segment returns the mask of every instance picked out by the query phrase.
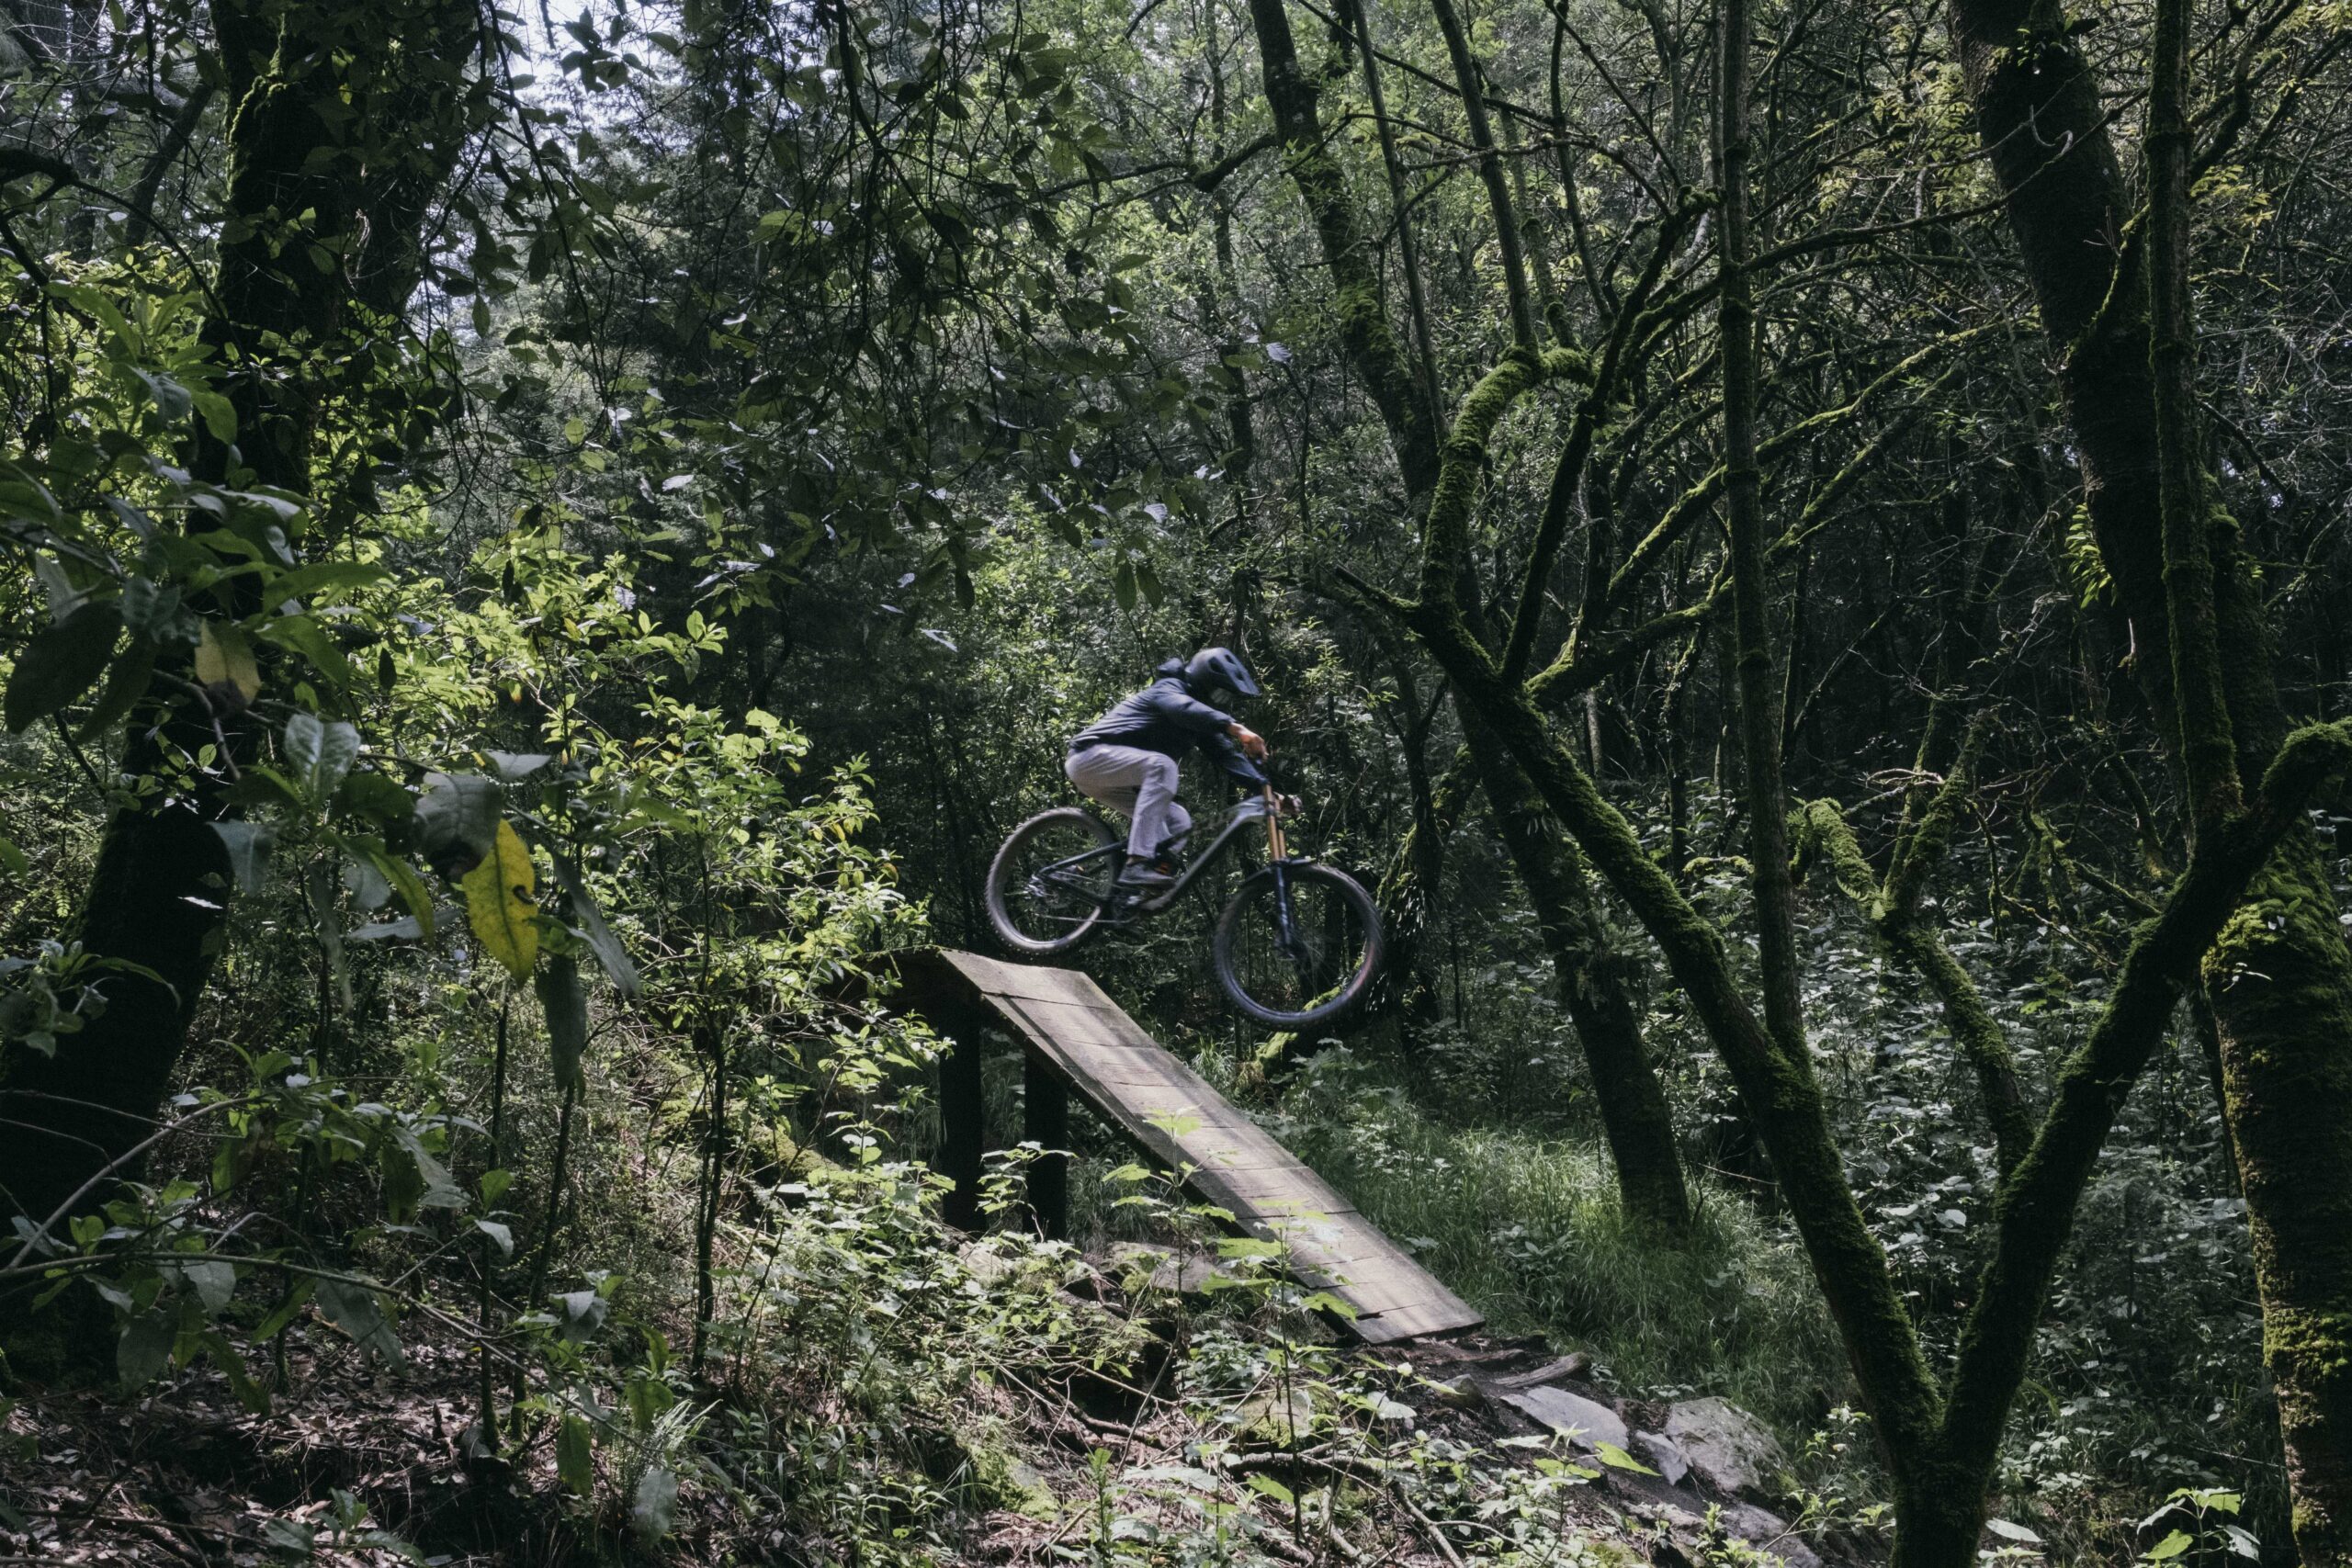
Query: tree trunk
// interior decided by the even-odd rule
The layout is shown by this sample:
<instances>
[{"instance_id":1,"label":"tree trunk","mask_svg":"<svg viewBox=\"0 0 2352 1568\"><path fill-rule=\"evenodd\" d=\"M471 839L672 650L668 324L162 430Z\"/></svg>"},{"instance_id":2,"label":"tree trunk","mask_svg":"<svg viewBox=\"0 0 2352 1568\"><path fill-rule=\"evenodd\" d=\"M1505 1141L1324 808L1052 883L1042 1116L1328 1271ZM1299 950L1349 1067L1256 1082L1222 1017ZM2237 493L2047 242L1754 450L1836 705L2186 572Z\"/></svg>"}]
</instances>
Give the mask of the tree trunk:
<instances>
[{"instance_id":1,"label":"tree trunk","mask_svg":"<svg viewBox=\"0 0 2352 1568\"><path fill-rule=\"evenodd\" d=\"M1386 424L1413 514L1425 513L1435 492L1441 458L1434 412L1425 400L1427 378L1415 376L1385 316L1372 249L1323 130L1315 89L1300 69L1283 0L1251 0L1270 106L1292 156L1292 177L1308 209L1337 288L1344 348ZM1679 1164L1662 1093L1639 1039L1636 1012L1628 1003L1612 1010L1593 1008L1591 1031L1578 1019L1629 1209L1677 1224L1688 1213ZM1563 868L1573 851L1555 829L1538 829L1514 802L1532 800L1532 784L1496 740L1482 744L1460 704L1476 768L1499 819L1511 819L1510 849L1530 893L1582 884L1581 870ZM1552 948L1564 994L1576 999L1587 986L1611 983L1605 973L1583 976L1589 947L1564 935ZM1481 614L1464 553L1457 567L1466 614L1476 622ZM1558 920L1537 909L1547 934L1572 931L1574 901L1563 893ZM1510 242L1517 239L1506 197L1496 210Z\"/></svg>"},{"instance_id":2,"label":"tree trunk","mask_svg":"<svg viewBox=\"0 0 2352 1568\"><path fill-rule=\"evenodd\" d=\"M1749 266L1747 175L1751 149L1747 122L1749 26L1747 0L1724 0L1714 164L1722 198L1718 222L1720 331L1730 566L1733 579L1735 671L1748 834L1767 1023L1786 1054L1804 1052L1781 756L1781 690L1775 671L1756 430L1758 333Z\"/></svg>"},{"instance_id":3,"label":"tree trunk","mask_svg":"<svg viewBox=\"0 0 2352 1568\"><path fill-rule=\"evenodd\" d=\"M1426 385L1411 372L1385 314L1373 247L1321 123L1316 89L1301 67L1283 0L1250 0L1250 9L1258 37L1268 103L1290 158L1293 181L1308 210L1332 277L1341 340L1352 367L1380 412L1401 470L1410 513L1425 510L1440 468L1438 412L1426 401Z\"/></svg>"},{"instance_id":4,"label":"tree trunk","mask_svg":"<svg viewBox=\"0 0 2352 1568\"><path fill-rule=\"evenodd\" d=\"M2278 1395L2298 1542L2306 1563L2341 1563L2352 1555L2352 967L2314 835L2291 831L2204 964L2221 1035L2228 1123L2245 1179L2269 1371ZM2067 18L2052 0L1957 0L1953 13L1966 78L2049 337L2061 352L2060 376L2094 533L2131 626L2138 682L2191 786L2213 768L2187 755L2180 716L2185 709L2205 714L2196 743L2212 744L2210 692L2177 700L2162 528L2164 478L2145 247L2124 234L2132 202L2103 117L2098 81L2066 35ZM2234 523L2216 507L2207 519L2217 643L2230 651L2218 674L2241 775L2256 776L2278 750L2288 727L2270 669L2268 625L2236 548ZM2170 351L2187 370L2184 298ZM2175 459L2201 465L2191 437Z\"/></svg>"},{"instance_id":5,"label":"tree trunk","mask_svg":"<svg viewBox=\"0 0 2352 1568\"><path fill-rule=\"evenodd\" d=\"M1642 1038L1636 956L1608 952L1600 939L1598 896L1575 850L1546 813L1529 776L1475 711L1463 710L1472 757L1509 852L1532 905L1562 997L1586 1055L1624 1209L1636 1217L1671 1230L1688 1224L1690 1210L1670 1111Z\"/></svg>"},{"instance_id":6,"label":"tree trunk","mask_svg":"<svg viewBox=\"0 0 2352 1568\"><path fill-rule=\"evenodd\" d=\"M1374 38L1371 28L1367 0L1348 0L1346 15L1351 19L1360 53L1367 96L1380 140L1408 308L1427 406L1435 418L1444 408L1442 378L1439 370L1424 278L1402 160L1393 121L1387 110Z\"/></svg>"},{"instance_id":7,"label":"tree trunk","mask_svg":"<svg viewBox=\"0 0 2352 1568\"><path fill-rule=\"evenodd\" d=\"M1946 1485L1897 1489L1898 1534L1888 1561L1888 1568L1978 1568L1980 1540L1986 1517L1985 1486L1991 1477L1952 1475Z\"/></svg>"},{"instance_id":8,"label":"tree trunk","mask_svg":"<svg viewBox=\"0 0 2352 1568\"><path fill-rule=\"evenodd\" d=\"M228 243L223 244L204 340L239 367L225 384L239 423L234 447L196 431L194 473L308 495L321 389L304 378L306 359L339 334L354 289L352 265L364 211L378 227L393 212L368 211L377 194L414 231L426 209L420 166L430 162L446 180L464 131L450 110L458 89L438 65L413 73L405 60L438 61L452 37L470 35L472 8L449 3L424 18L428 52L399 35L339 32L332 51L301 34L303 12L251 10L226 0L212 6L229 107ZM12 1048L0 1073L12 1119L37 1124L0 1142L0 1216L12 1210L40 1223L149 1133L226 933L230 865L212 824L234 814L225 794L236 769L257 755L263 733L229 687L136 712L121 773L150 780L207 744L219 748L220 766L195 773L193 784L155 791L108 821L74 931L88 953L152 969L162 983L125 973L102 981L107 1009L50 1056ZM379 306L404 302L418 279L415 238L390 253L381 235L367 250L378 258L367 289ZM412 116L401 123L353 124L366 144L338 142L327 128L346 125L351 96ZM238 617L256 607L230 598L209 608ZM365 163L371 151L400 175L377 176ZM103 1182L82 1201L85 1208L106 1196Z\"/></svg>"}]
</instances>

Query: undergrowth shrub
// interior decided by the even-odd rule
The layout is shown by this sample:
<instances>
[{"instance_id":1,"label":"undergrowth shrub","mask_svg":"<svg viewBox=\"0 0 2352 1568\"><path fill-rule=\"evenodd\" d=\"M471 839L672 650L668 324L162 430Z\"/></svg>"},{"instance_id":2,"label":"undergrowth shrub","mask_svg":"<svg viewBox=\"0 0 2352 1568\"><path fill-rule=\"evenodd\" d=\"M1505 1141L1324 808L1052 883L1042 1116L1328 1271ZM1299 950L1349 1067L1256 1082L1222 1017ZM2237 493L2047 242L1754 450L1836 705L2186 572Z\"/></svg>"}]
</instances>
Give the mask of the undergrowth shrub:
<instances>
[{"instance_id":1,"label":"undergrowth shrub","mask_svg":"<svg viewBox=\"0 0 2352 1568\"><path fill-rule=\"evenodd\" d=\"M1660 1396L1692 1389L1724 1395L1793 1431L1806 1429L1843 1399L1847 1380L1839 1348L1802 1254L1758 1220L1747 1201L1701 1182L1698 1217L1687 1237L1670 1244L1624 1214L1612 1174L1591 1141L1572 1142L1510 1129L1449 1126L1434 1120L1345 1048L1315 1056L1295 1082L1277 1128L1284 1141L1372 1219L1483 1308L1501 1329L1535 1329L1589 1348L1608 1378L1628 1393Z\"/></svg>"}]
</instances>

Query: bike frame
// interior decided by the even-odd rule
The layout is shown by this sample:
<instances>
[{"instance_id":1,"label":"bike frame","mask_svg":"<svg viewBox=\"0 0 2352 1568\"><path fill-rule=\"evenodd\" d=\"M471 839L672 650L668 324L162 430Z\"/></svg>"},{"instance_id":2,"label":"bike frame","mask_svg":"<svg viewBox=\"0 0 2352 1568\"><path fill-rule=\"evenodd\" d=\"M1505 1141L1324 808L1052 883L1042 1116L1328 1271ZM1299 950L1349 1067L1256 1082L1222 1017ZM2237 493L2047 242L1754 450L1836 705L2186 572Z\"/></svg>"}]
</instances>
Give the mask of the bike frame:
<instances>
[{"instance_id":1,"label":"bike frame","mask_svg":"<svg viewBox=\"0 0 2352 1568\"><path fill-rule=\"evenodd\" d=\"M1293 863L1271 784L1261 797L1241 801L1227 816L1211 842L1187 864L1170 886L1131 906L1133 912L1150 915L1167 910L1207 867L1216 861L1250 824L1262 820L1266 825L1270 861L1275 872L1284 943L1294 941L1285 870ZM1122 843L1114 843L1054 863L1033 874L1046 879L1107 854L1114 867L1124 866L1125 852ZM1115 909L1122 900L1114 885L1114 894L1100 906L1107 911Z\"/></svg>"}]
</instances>

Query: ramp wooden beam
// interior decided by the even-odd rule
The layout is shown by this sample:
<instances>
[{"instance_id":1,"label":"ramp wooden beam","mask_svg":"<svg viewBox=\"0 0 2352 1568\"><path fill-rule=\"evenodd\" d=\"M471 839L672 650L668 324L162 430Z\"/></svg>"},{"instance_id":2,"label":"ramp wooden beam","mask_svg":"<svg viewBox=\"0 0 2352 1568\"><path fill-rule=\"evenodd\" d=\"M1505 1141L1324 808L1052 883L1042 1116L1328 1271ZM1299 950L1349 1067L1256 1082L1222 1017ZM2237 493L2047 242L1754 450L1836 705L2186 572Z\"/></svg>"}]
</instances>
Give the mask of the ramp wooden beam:
<instances>
[{"instance_id":1,"label":"ramp wooden beam","mask_svg":"<svg viewBox=\"0 0 2352 1568\"><path fill-rule=\"evenodd\" d=\"M1483 1319L1359 1213L1355 1208L1149 1035L1082 972L1009 964L954 950L933 949L900 956L905 1004L960 1043L949 1082L977 1081L977 1025L993 1021L1023 1043L1035 1094L1039 1072L1083 1098L1115 1129L1163 1167L1182 1173L1195 1195L1231 1213L1248 1233L1285 1245L1295 1278L1349 1304L1356 1337L1374 1344L1476 1326ZM946 1174L964 1183L978 1175L978 1132L950 1110Z\"/></svg>"}]
</instances>

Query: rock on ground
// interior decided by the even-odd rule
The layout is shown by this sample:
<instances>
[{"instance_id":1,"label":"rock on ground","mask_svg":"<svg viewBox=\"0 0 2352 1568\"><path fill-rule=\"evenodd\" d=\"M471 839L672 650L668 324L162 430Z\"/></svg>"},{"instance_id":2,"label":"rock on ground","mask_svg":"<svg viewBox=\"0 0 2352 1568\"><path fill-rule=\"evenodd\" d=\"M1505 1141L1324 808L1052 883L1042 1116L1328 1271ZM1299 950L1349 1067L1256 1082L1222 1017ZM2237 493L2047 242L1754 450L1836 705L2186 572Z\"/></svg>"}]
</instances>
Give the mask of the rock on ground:
<instances>
[{"instance_id":1,"label":"rock on ground","mask_svg":"<svg viewBox=\"0 0 2352 1568\"><path fill-rule=\"evenodd\" d=\"M1668 1413L1665 1433L1687 1461L1691 1473L1706 1486L1725 1496L1745 1493L1767 1496L1788 1462L1784 1449L1758 1418L1722 1399L1710 1397L1675 1404Z\"/></svg>"},{"instance_id":2,"label":"rock on ground","mask_svg":"<svg viewBox=\"0 0 2352 1568\"><path fill-rule=\"evenodd\" d=\"M1571 1436L1572 1441L1589 1450L1604 1442L1624 1450L1629 1443L1629 1432L1622 1417L1607 1404L1560 1387L1545 1384L1519 1389L1497 1388L1493 1396L1557 1432Z\"/></svg>"}]
</instances>

